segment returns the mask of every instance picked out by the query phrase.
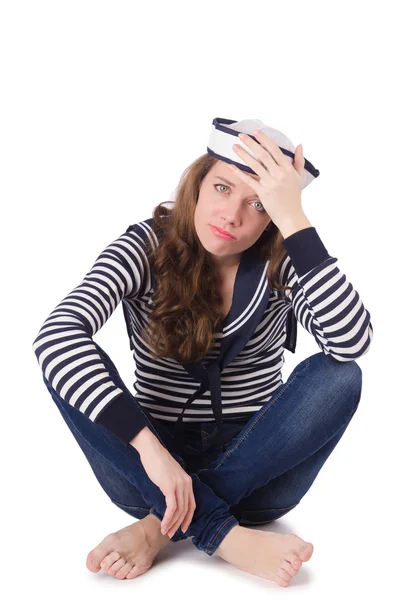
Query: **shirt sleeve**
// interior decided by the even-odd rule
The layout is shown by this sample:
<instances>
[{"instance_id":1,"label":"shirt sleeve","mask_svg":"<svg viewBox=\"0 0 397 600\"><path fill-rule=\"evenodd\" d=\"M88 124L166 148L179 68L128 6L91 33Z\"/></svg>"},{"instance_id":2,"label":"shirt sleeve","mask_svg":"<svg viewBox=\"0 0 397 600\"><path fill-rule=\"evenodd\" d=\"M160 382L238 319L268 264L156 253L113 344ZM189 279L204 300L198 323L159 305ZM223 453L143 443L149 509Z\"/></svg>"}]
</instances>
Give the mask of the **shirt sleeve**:
<instances>
[{"instance_id":1,"label":"shirt sleeve","mask_svg":"<svg viewBox=\"0 0 397 600\"><path fill-rule=\"evenodd\" d=\"M33 343L33 348L44 378L61 398L89 418L92 422L101 424L118 436L126 446L141 429L149 424L140 406L119 387L108 370L100 352L100 348L92 339L110 317L124 297L137 298L145 293L150 282L150 271L145 248L145 234L138 236L138 224L112 242L101 252L84 278L52 311L41 327Z\"/></svg>"},{"instance_id":2,"label":"shirt sleeve","mask_svg":"<svg viewBox=\"0 0 397 600\"><path fill-rule=\"evenodd\" d=\"M327 355L329 354L341 362L354 360L368 352L373 335L373 330L370 313L364 306L357 292L338 267L337 258L331 257L314 227L307 227L285 238L282 244L288 253L280 265L280 280L282 284L291 286L292 290L285 290L285 299L289 302L297 320L315 339L321 350Z\"/></svg>"}]
</instances>

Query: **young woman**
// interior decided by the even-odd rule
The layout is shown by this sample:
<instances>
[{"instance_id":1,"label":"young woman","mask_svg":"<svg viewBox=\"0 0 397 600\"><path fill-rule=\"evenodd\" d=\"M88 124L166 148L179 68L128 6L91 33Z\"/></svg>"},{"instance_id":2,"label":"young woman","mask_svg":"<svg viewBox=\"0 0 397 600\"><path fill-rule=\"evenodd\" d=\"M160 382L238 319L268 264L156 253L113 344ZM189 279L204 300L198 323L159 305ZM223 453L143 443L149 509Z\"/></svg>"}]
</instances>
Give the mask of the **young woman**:
<instances>
[{"instance_id":1,"label":"young woman","mask_svg":"<svg viewBox=\"0 0 397 600\"><path fill-rule=\"evenodd\" d=\"M313 545L296 535L259 531L246 526L272 522L298 505L345 431L359 404L363 373L355 360L368 351L373 333L370 315L302 210L301 190L320 174L287 137L257 120L240 121L214 119L206 153L193 162L182 175L172 211L158 204L151 218L133 225L103 250L80 284L57 305L41 327L33 345L48 390L111 501L139 521L107 537L87 555L87 566L93 573L102 569L119 579L131 579L147 571L160 550L170 542L192 537L193 545L210 555L216 554L245 571L286 586L313 553ZM121 301L136 368L135 396L126 388L109 356L92 339ZM296 320L314 337L321 351L300 362L284 384L281 374L285 348L295 352Z\"/></svg>"}]
</instances>

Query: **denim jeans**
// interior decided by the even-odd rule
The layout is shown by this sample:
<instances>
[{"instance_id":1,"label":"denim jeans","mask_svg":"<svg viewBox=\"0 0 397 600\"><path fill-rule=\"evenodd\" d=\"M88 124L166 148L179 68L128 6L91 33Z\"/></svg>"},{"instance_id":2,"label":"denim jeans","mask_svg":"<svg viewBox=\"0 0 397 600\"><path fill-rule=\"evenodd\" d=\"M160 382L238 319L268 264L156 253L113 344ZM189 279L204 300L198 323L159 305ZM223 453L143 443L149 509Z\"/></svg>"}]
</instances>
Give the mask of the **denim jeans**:
<instances>
[{"instance_id":1,"label":"denim jeans","mask_svg":"<svg viewBox=\"0 0 397 600\"><path fill-rule=\"evenodd\" d=\"M196 507L191 523L184 534L180 526L171 539L174 542L191 537L194 546L211 556L229 532L235 525L250 526L269 523L283 516L295 507L310 488L323 465L341 438L358 406L362 387L362 372L356 361L340 362L320 351L300 362L267 402L246 421L238 423L224 422L226 444L225 453L218 447L208 456L178 455L172 433L174 423L157 420L140 407L147 418L147 424L162 444L191 476ZM59 397L44 375L44 381L59 410L86 457L99 483L112 502L134 518L141 519L151 513L162 521L167 507L163 493L149 478L134 447L125 445L107 428L91 421L88 417ZM195 424L188 423L186 442L191 447L205 449L218 429L214 421ZM137 402L122 381L116 368L105 352L101 349L102 358L113 378L133 402Z\"/></svg>"}]
</instances>

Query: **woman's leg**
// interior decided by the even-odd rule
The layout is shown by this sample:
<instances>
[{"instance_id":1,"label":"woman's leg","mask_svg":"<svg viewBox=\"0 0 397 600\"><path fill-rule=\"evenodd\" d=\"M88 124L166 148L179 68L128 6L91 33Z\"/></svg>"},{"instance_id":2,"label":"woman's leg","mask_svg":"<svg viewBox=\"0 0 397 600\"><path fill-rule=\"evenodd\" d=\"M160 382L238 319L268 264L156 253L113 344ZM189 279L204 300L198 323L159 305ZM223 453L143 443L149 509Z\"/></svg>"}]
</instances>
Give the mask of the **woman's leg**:
<instances>
[{"instance_id":1,"label":"woman's leg","mask_svg":"<svg viewBox=\"0 0 397 600\"><path fill-rule=\"evenodd\" d=\"M53 395L54 401L87 459L90 466L97 480L105 492L113 503L129 515L139 520L147 516L150 512L151 506L147 504L138 488L127 478L110 462L103 459L103 456L96 451L68 418L64 405L65 403L57 395ZM184 538L177 530L171 541L177 541Z\"/></svg>"},{"instance_id":2,"label":"woman's leg","mask_svg":"<svg viewBox=\"0 0 397 600\"><path fill-rule=\"evenodd\" d=\"M54 401L90 464L102 487L113 502L130 507L132 502L139 502L138 506L149 507L149 512L155 515L159 520L163 519L167 507L163 493L150 479L144 469L138 452L131 446L126 447L113 433L100 424L92 422L88 417L60 398L47 379L42 377ZM184 534L179 527L172 539L176 541L190 537L197 548L211 555L233 526L240 524L229 511L229 505L223 500L217 497L215 493L193 473L192 475L193 491L196 502L196 508L190 525ZM148 426L179 463L184 467L184 460L173 451L172 446L174 441L166 429L157 421L153 424L150 415L143 411L148 420ZM130 397L132 402L136 402L123 383L115 367L106 354L101 351L104 360L109 370L117 381L118 386ZM139 490L141 500L135 495L135 490ZM132 496L138 500L131 500Z\"/></svg>"},{"instance_id":3,"label":"woman's leg","mask_svg":"<svg viewBox=\"0 0 397 600\"><path fill-rule=\"evenodd\" d=\"M219 449L206 467L196 471L202 482L210 486L218 497L222 498L230 505L232 513L239 517L239 511L257 500L261 502L258 507L274 520L294 507L308 490L326 460L342 436L357 408L361 396L362 371L355 361L342 363L321 352L306 359L296 366L286 382L276 391L272 397L244 426L229 444L224 453Z\"/></svg>"},{"instance_id":4,"label":"woman's leg","mask_svg":"<svg viewBox=\"0 0 397 600\"><path fill-rule=\"evenodd\" d=\"M323 465L338 443L347 427L348 423L319 450L309 457L285 473L273 479L266 485L255 489L249 496L242 499L237 505L230 508L230 512L239 520L240 525L258 525L270 523L285 515L297 506L312 485Z\"/></svg>"}]
</instances>

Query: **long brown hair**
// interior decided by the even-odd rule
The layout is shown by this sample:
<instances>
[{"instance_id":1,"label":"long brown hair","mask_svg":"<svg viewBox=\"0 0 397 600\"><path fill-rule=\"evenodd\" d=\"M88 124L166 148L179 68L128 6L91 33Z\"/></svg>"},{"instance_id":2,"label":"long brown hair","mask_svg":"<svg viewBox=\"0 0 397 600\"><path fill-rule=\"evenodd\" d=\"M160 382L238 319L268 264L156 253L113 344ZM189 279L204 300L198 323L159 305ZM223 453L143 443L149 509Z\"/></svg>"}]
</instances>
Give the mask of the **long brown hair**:
<instances>
[{"instance_id":1,"label":"long brown hair","mask_svg":"<svg viewBox=\"0 0 397 600\"><path fill-rule=\"evenodd\" d=\"M214 344L214 332L221 331L223 318L220 311L222 300L217 291L216 276L210 263L208 253L199 240L194 226L194 215L202 180L219 159L206 153L198 158L186 168L182 175L177 189L173 208L169 209L163 206L171 201L159 203L153 210L153 228L160 244L153 250L150 244L147 245L147 255L155 282L153 293L153 308L148 317L148 325L142 334L145 341L153 351L152 358L173 358L181 364L201 361ZM280 291L292 288L280 284L277 275L278 268L287 251L282 245L283 237L272 221L252 247L256 247L259 258L265 260L270 259L267 275L269 286Z\"/></svg>"}]
</instances>

